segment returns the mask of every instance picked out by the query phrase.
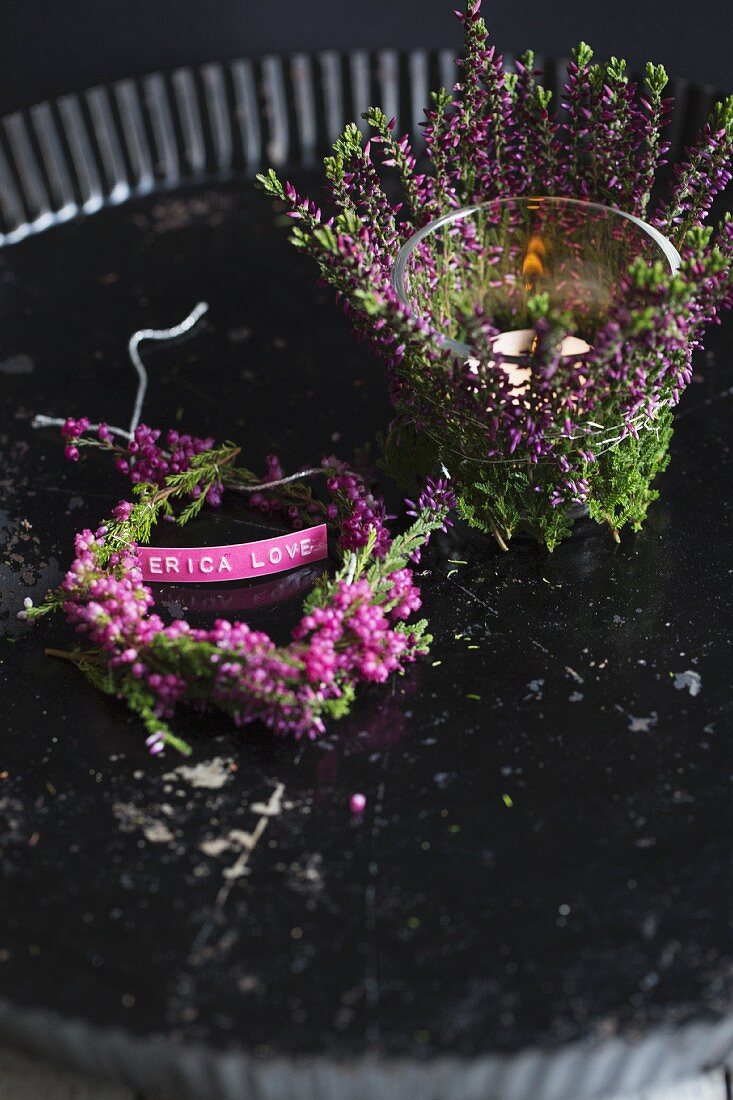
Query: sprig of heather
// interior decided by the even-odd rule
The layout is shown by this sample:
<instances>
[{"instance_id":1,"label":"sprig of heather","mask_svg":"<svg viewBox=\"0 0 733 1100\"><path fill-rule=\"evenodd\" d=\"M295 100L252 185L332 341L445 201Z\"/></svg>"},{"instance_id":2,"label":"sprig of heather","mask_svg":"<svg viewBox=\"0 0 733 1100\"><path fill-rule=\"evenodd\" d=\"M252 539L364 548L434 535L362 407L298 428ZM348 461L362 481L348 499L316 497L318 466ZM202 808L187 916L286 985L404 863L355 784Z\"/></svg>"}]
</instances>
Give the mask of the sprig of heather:
<instances>
[{"instance_id":1,"label":"sprig of heather","mask_svg":"<svg viewBox=\"0 0 733 1100\"><path fill-rule=\"evenodd\" d=\"M357 288L368 286L384 287L388 284L393 252L384 253L385 230L375 230L372 223L357 212L356 203L343 209L337 216L324 222L319 209L314 210L312 202L300 196L289 182L281 183L272 168L267 173L258 175L257 184L266 193L286 204L288 215L297 222L290 234L291 243L316 261L322 276L337 292L348 306ZM394 233L393 217L388 226L389 232Z\"/></svg>"},{"instance_id":2,"label":"sprig of heather","mask_svg":"<svg viewBox=\"0 0 733 1100\"><path fill-rule=\"evenodd\" d=\"M382 108L371 108L362 116L375 133L371 140L372 145L381 145L383 154L381 163L383 167L396 169L399 176L410 214L416 225L424 221L428 196L425 185L425 175L415 172L416 164L408 134L398 139L394 134L397 118L388 119Z\"/></svg>"},{"instance_id":3,"label":"sprig of heather","mask_svg":"<svg viewBox=\"0 0 733 1100\"><path fill-rule=\"evenodd\" d=\"M523 157L526 135L520 132L514 120L511 89L507 85L502 56L493 45L485 53L483 81L485 87L483 140L484 158L483 168L478 174L476 191L477 195L510 195L522 192L525 175L525 165Z\"/></svg>"},{"instance_id":4,"label":"sprig of heather","mask_svg":"<svg viewBox=\"0 0 733 1100\"><path fill-rule=\"evenodd\" d=\"M560 185L561 171L560 164L561 142L559 134L560 126L550 113L550 107L553 93L538 84L535 90L536 116L537 120L536 131L537 137L533 158L537 166L536 173L532 182L536 180L541 194L561 193L562 189ZM528 144L531 156L532 143L529 139Z\"/></svg>"},{"instance_id":5,"label":"sprig of heather","mask_svg":"<svg viewBox=\"0 0 733 1100\"><path fill-rule=\"evenodd\" d=\"M694 287L694 296L690 294L690 306L694 328L692 339L695 346L701 346L705 327L712 323L719 323L721 312L733 306L733 215L726 214L717 228L710 226L696 226L688 231L683 249L684 269Z\"/></svg>"},{"instance_id":6,"label":"sprig of heather","mask_svg":"<svg viewBox=\"0 0 733 1100\"><path fill-rule=\"evenodd\" d=\"M95 448L108 452L113 456L116 469L129 478L132 484L149 483L162 486L169 477L187 478L189 483L188 493L194 500L216 507L221 503L222 486L221 479L215 474L211 477L189 477L189 471L197 466L198 456L212 451L215 442L211 437L201 438L169 429L163 437L160 430L153 429L143 424L137 426L131 438L122 440L104 421L91 430L89 418L82 417L78 419L68 418L61 429L61 434L66 444L64 454L69 461L79 461L80 448Z\"/></svg>"},{"instance_id":7,"label":"sprig of heather","mask_svg":"<svg viewBox=\"0 0 733 1100\"><path fill-rule=\"evenodd\" d=\"M532 138L540 123L542 97L537 93L545 89L540 89L536 82L535 57L533 51L529 50L514 62L515 71L504 75L505 88L510 98L509 112L512 120L512 152L514 163L515 193L520 194L530 191L539 194L545 191L554 175L553 171L548 172L542 156L542 146ZM545 109L545 117L549 118Z\"/></svg>"},{"instance_id":8,"label":"sprig of heather","mask_svg":"<svg viewBox=\"0 0 733 1100\"><path fill-rule=\"evenodd\" d=\"M564 88L564 96L561 105L567 112L567 121L561 125L561 131L567 139L567 152L563 167L565 176L570 188L568 192L578 197L588 197L589 185L586 177L587 167L587 141L593 119L591 105L593 91L591 63L593 56L593 49L582 41L572 52L572 59L568 67L568 78Z\"/></svg>"},{"instance_id":9,"label":"sprig of heather","mask_svg":"<svg viewBox=\"0 0 733 1100\"><path fill-rule=\"evenodd\" d=\"M637 165L638 188L634 212L643 218L647 210L657 172L666 162L665 158L670 146L669 142L662 139L661 132L669 124L673 101L670 97L664 98L662 94L668 83L668 77L664 66L650 62L646 64L644 90L635 114L636 138L635 156Z\"/></svg>"},{"instance_id":10,"label":"sprig of heather","mask_svg":"<svg viewBox=\"0 0 733 1100\"><path fill-rule=\"evenodd\" d=\"M445 210L459 205L454 178L451 172L455 150L458 145L457 127L458 117L457 112L453 110L453 97L447 89L442 88L437 92L431 93L431 107L425 110L426 121L424 125L423 135L428 157L433 169L433 177L426 176L425 184L428 207L431 217L436 217Z\"/></svg>"},{"instance_id":11,"label":"sprig of heather","mask_svg":"<svg viewBox=\"0 0 733 1100\"><path fill-rule=\"evenodd\" d=\"M638 177L632 169L635 144L634 109L636 85L630 82L626 73L626 61L613 57L607 65L591 66L590 73L591 103L590 108L592 119L588 134L590 183L590 194L600 195L610 205L625 209L635 209L635 193L638 186Z\"/></svg>"},{"instance_id":12,"label":"sprig of heather","mask_svg":"<svg viewBox=\"0 0 733 1100\"><path fill-rule=\"evenodd\" d=\"M380 178L372 158L370 141L364 143L360 128L354 123L347 126L344 132L334 145L334 158L327 158L326 166L330 182L334 187L334 180L338 181L333 193L337 195L345 190L348 194L348 207L354 210L372 229L374 238L388 254L392 251L398 238L396 217L399 207L393 207L383 190Z\"/></svg>"},{"instance_id":13,"label":"sprig of heather","mask_svg":"<svg viewBox=\"0 0 733 1100\"><path fill-rule=\"evenodd\" d=\"M452 146L447 158L453 162L451 172L455 187L464 202L473 195L484 165L485 153L483 146L485 127L482 117L485 95L483 80L487 59L485 44L487 31L480 14L481 0L468 0L465 12L456 11L456 16L464 28L464 56L456 61L462 71L461 80L454 86L457 97L453 105L455 112Z\"/></svg>"},{"instance_id":14,"label":"sprig of heather","mask_svg":"<svg viewBox=\"0 0 733 1100\"><path fill-rule=\"evenodd\" d=\"M321 274L336 290L359 335L369 340L386 361L390 372L390 386L400 387L394 375L394 367L402 361L407 345L418 342L432 360L439 355L439 337L433 326L427 321L415 317L410 310L398 301L391 282L392 255L386 258L374 238L370 226L359 220L353 212L346 211L327 223L316 221L305 199L301 198L289 184L282 185L272 170L258 177L259 184L268 193L287 203L300 222L291 233L291 241L317 260Z\"/></svg>"},{"instance_id":15,"label":"sprig of heather","mask_svg":"<svg viewBox=\"0 0 733 1100\"><path fill-rule=\"evenodd\" d=\"M715 196L727 187L732 178L733 152L733 94L716 104L693 146L686 150L686 160L673 171L675 177L670 196L653 219L653 224L663 232L668 234L678 243L683 243L688 230L702 224L710 210Z\"/></svg>"}]
</instances>

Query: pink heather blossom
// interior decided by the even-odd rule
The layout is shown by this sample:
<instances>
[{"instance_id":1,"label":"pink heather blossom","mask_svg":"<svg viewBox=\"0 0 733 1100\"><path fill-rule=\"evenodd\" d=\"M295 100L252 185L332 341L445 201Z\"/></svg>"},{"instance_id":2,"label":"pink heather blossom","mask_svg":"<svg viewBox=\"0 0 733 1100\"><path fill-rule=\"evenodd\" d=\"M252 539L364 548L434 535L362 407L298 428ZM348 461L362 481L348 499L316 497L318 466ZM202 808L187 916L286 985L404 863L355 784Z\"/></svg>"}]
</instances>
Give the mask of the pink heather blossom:
<instances>
[{"instance_id":1,"label":"pink heather blossom","mask_svg":"<svg viewBox=\"0 0 733 1100\"><path fill-rule=\"evenodd\" d=\"M113 434L105 423L100 423L96 430L98 444L113 452L115 465L118 471L129 478L133 484L150 483L162 486L169 474L182 473L188 469L192 457L211 449L214 443L212 438L201 438L171 430L165 434L163 447L159 442L162 432L142 424L138 425L126 446L114 442ZM90 424L88 418L74 419L68 418L60 431L66 442L65 457L73 462L79 459L79 451L76 444L89 430ZM221 504L223 486L219 484L211 487L207 494L207 503L214 508ZM198 496L201 490L197 485L191 495Z\"/></svg>"},{"instance_id":2,"label":"pink heather blossom","mask_svg":"<svg viewBox=\"0 0 733 1100\"><path fill-rule=\"evenodd\" d=\"M316 607L300 619L288 647L278 648L266 632L254 630L245 623L219 619L209 629L193 628L181 619L165 625L153 608L152 590L144 584L135 542L123 542L119 530L102 524L96 532L86 529L75 536L75 557L62 583L65 615L90 645L103 653L111 669L129 677L150 693L152 713L165 720L173 717L178 705L186 700L205 707L207 700L197 692L197 679L187 677L182 664L165 670L165 661L175 655L174 645L185 638L212 648L210 702L229 713L239 727L258 719L275 732L313 738L325 729L321 713L326 702L341 698L344 683L383 682L394 672L402 672L420 653L419 643L401 624L420 607L420 596L410 568L398 568L383 578L379 594L366 577L336 583L328 605ZM390 545L383 502L369 493L358 479L330 457L323 464L332 476L331 491L339 498L349 539L362 546L365 533L373 529L382 555ZM445 483L431 482L420 499L422 521L442 526L453 496ZM117 524L126 524L134 506L121 500L112 512ZM147 739L151 754L162 752L166 735L154 733ZM269 466L274 474L280 468L274 459Z\"/></svg>"}]
</instances>

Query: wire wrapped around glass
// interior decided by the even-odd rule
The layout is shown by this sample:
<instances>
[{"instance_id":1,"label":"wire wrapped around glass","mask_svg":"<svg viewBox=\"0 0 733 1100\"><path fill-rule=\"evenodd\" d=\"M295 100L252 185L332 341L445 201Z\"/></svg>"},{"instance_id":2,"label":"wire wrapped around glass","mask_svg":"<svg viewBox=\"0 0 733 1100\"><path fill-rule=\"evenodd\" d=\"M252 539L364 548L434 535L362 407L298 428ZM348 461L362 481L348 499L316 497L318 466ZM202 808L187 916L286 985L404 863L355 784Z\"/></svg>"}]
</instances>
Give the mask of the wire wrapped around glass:
<instances>
[{"instance_id":1,"label":"wire wrapped around glass","mask_svg":"<svg viewBox=\"0 0 733 1100\"><path fill-rule=\"evenodd\" d=\"M398 298L416 320L429 319L444 354L417 362L408 352L401 366L395 394L398 416L388 444L388 463L403 446L424 451L424 462L440 463L456 481L468 520L493 533L502 546L521 523L552 547L564 535L579 507L588 504L588 474L613 478L615 465L640 460L640 448L651 451L647 465L657 468L664 459L677 369L655 351L653 339L642 325L637 348L628 349L630 273L647 266L651 275L672 277L682 263L678 251L659 231L636 217L603 205L573 198L504 198L453 210L415 232L398 251L392 281ZM556 513L547 528L547 494ZM542 530L535 530L541 512Z\"/></svg>"}]
</instances>

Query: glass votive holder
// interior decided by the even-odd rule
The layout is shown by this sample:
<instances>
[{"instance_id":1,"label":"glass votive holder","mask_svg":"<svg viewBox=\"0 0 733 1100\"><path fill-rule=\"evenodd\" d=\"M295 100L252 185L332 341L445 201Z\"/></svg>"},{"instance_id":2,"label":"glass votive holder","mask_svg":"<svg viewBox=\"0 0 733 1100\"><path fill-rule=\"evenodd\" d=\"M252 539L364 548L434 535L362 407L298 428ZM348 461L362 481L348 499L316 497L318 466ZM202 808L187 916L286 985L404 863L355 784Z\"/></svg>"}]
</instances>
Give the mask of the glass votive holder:
<instances>
[{"instance_id":1,"label":"glass votive holder","mask_svg":"<svg viewBox=\"0 0 733 1100\"><path fill-rule=\"evenodd\" d=\"M682 264L678 251L656 228L623 211L578 199L517 197L499 199L453 210L418 230L401 248L395 260L392 282L398 298L426 327L441 350L438 360L418 342L395 367L398 384L393 387L398 438L406 428L413 433L412 450L431 451L434 464L450 473L472 516L500 542L537 510L540 501L566 501L567 515L578 515L592 496L583 466L615 448L622 462L625 448L652 419L642 410L629 416L630 391L622 371L617 383L602 354L608 321L622 314L639 263L671 277ZM633 357L654 358L641 338L633 347ZM634 457L643 478L655 465L640 455Z\"/></svg>"},{"instance_id":2,"label":"glass votive holder","mask_svg":"<svg viewBox=\"0 0 733 1100\"><path fill-rule=\"evenodd\" d=\"M565 315L576 339L591 345L633 261L641 257L651 265L660 260L674 273L682 262L678 251L657 229L632 215L599 204L571 198L554 197L538 198L519 197L498 199L453 210L418 230L401 248L394 263L393 284L399 299L419 317L430 321L440 334L445 347L462 358L485 352L480 335L483 321L499 332L499 350L512 357L527 358L532 352L516 334L532 328L533 300L542 294L547 310ZM586 348L570 342L566 354L577 354Z\"/></svg>"}]
</instances>

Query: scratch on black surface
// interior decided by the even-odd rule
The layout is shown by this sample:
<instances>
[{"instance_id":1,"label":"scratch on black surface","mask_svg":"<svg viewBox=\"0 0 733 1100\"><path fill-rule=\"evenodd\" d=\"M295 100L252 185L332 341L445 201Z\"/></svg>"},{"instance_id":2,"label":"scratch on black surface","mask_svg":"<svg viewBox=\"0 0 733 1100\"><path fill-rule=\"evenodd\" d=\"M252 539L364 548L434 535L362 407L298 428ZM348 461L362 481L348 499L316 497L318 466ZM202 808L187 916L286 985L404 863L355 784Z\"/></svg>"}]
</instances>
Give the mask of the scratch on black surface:
<instances>
[{"instance_id":1,"label":"scratch on black surface","mask_svg":"<svg viewBox=\"0 0 733 1100\"><path fill-rule=\"evenodd\" d=\"M457 588L466 595L470 597L473 601L479 604L484 610L488 611L493 615L498 618L498 611L485 601L483 600L471 590L467 588L459 582L451 580L452 585Z\"/></svg>"},{"instance_id":2,"label":"scratch on black surface","mask_svg":"<svg viewBox=\"0 0 733 1100\"><path fill-rule=\"evenodd\" d=\"M489 612L497 618L499 618L497 610L481 598L471 590L458 582L451 579L450 583L470 598L485 610ZM518 630L516 632L523 636L530 642L533 647L538 649L545 654L549 656L554 660L558 661L560 659L535 638L531 636L526 632Z\"/></svg>"}]
</instances>

